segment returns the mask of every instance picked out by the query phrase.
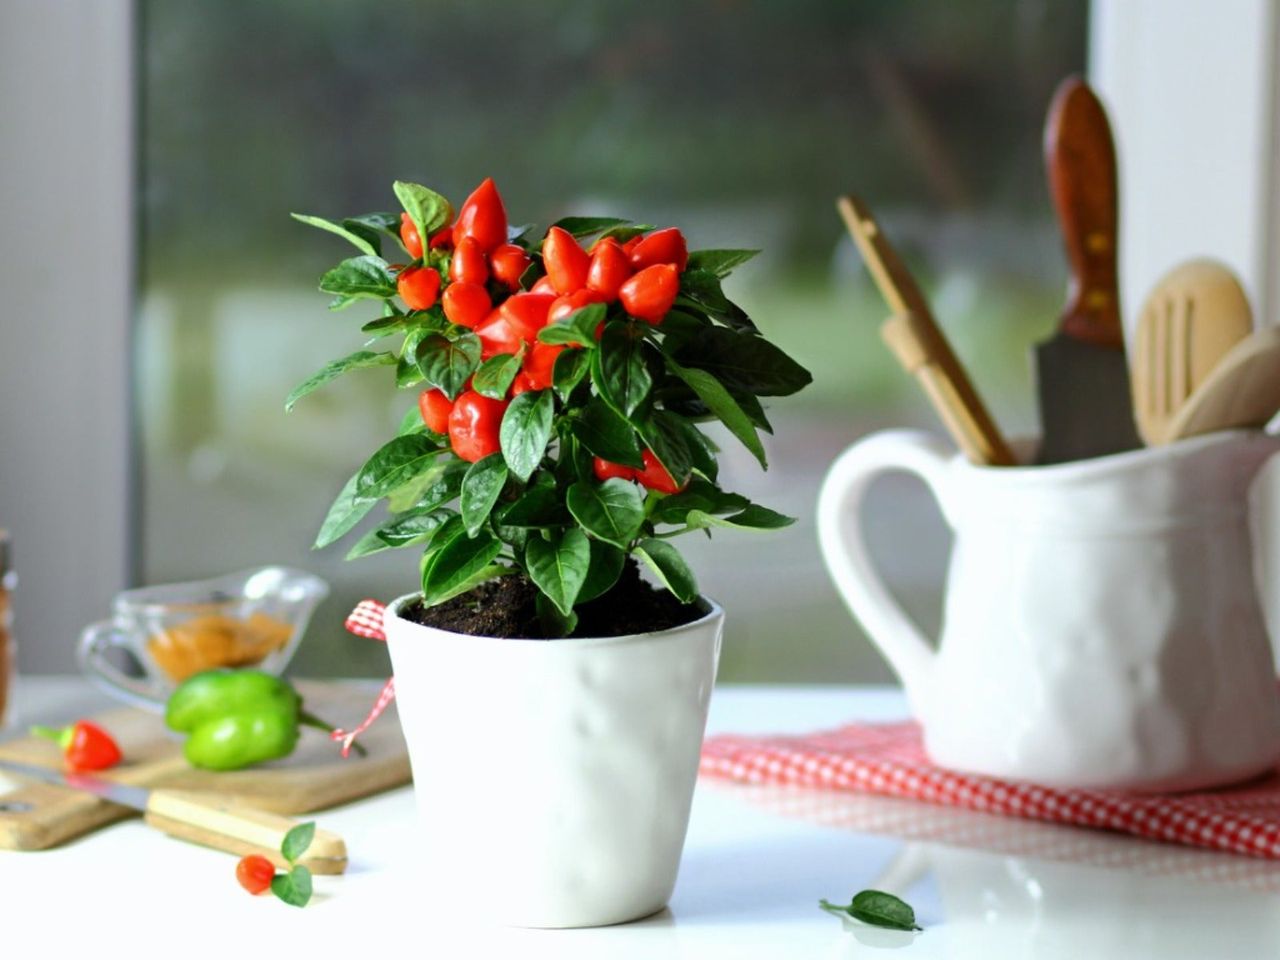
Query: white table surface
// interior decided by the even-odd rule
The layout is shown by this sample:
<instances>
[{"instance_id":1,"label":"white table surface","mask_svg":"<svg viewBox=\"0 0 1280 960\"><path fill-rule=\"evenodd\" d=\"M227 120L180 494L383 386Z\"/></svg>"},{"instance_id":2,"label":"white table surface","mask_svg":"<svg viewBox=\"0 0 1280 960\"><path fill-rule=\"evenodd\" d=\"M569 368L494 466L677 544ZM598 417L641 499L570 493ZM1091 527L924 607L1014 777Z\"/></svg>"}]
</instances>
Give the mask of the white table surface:
<instances>
[{"instance_id":1,"label":"white table surface","mask_svg":"<svg viewBox=\"0 0 1280 960\"><path fill-rule=\"evenodd\" d=\"M904 956L963 958L1267 958L1280 956L1280 864L889 799L807 791L738 787L702 779L697 788L679 881L669 908L652 918L618 927L563 931L482 928L445 917L420 895L410 840L415 819L410 787L319 814L320 824L345 836L352 861L345 876L316 878L316 898L303 911L244 893L233 879L234 857L164 837L132 819L52 851L0 853L0 929L5 957L72 956L77 949L126 949L134 956L292 956L588 958L854 958L898 948ZM870 688L720 687L713 698L709 732L800 732L854 720L902 717L905 703L896 691ZM868 886L891 890L912 902L925 931L916 935L844 925L816 908L819 897L839 901ZM23 678L18 695L18 722L61 722L106 704L80 680L69 678Z\"/></svg>"}]
</instances>

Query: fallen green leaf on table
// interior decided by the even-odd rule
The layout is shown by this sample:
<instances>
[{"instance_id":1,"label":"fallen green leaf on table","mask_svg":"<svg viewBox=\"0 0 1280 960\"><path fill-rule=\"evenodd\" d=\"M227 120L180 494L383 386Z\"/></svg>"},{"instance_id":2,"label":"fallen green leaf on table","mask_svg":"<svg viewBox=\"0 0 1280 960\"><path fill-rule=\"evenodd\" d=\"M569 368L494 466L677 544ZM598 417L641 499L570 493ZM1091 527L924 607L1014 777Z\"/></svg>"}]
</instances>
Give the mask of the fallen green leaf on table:
<instances>
[{"instance_id":1,"label":"fallen green leaf on table","mask_svg":"<svg viewBox=\"0 0 1280 960\"><path fill-rule=\"evenodd\" d=\"M894 895L876 890L863 890L855 895L848 906L840 906L823 899L818 902L821 909L844 918L851 918L873 926L906 931L916 931L924 929L917 925L913 908Z\"/></svg>"},{"instance_id":2,"label":"fallen green leaf on table","mask_svg":"<svg viewBox=\"0 0 1280 960\"><path fill-rule=\"evenodd\" d=\"M290 905L298 907L305 907L312 896L312 877L309 869L295 862L303 856L313 840L315 832L315 822L307 822L292 828L286 835L282 843L281 853L291 866L286 873L278 874L271 880L271 891L277 898Z\"/></svg>"}]
</instances>

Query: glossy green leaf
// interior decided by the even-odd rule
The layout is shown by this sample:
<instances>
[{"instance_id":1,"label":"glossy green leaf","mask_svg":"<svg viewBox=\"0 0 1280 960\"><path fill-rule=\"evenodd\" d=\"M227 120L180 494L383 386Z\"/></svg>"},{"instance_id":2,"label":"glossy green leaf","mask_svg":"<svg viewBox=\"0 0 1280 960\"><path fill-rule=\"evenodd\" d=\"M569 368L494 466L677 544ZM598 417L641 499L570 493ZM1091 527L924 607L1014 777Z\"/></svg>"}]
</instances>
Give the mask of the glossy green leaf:
<instances>
[{"instance_id":1,"label":"glossy green leaf","mask_svg":"<svg viewBox=\"0 0 1280 960\"><path fill-rule=\"evenodd\" d=\"M312 875L307 867L299 865L292 867L288 872L274 876L271 881L271 892L280 900L289 905L301 908L308 904L313 894Z\"/></svg>"},{"instance_id":2,"label":"glossy green leaf","mask_svg":"<svg viewBox=\"0 0 1280 960\"><path fill-rule=\"evenodd\" d=\"M641 351L642 339L641 325L612 320L606 325L596 350L592 355L592 369L595 386L610 405L625 417L631 417L645 400L652 386L652 380Z\"/></svg>"},{"instance_id":3,"label":"glossy green leaf","mask_svg":"<svg viewBox=\"0 0 1280 960\"><path fill-rule=\"evenodd\" d=\"M535 599L535 606L544 636L549 639L566 637L572 634L577 627L579 619L577 613L572 610L565 614L543 593L539 592Z\"/></svg>"},{"instance_id":4,"label":"glossy green leaf","mask_svg":"<svg viewBox=\"0 0 1280 960\"><path fill-rule=\"evenodd\" d=\"M698 588L692 571L683 557L676 548L664 540L649 539L641 542L636 548L634 552L653 572L664 586L683 603L692 602L698 595Z\"/></svg>"},{"instance_id":5,"label":"glossy green leaf","mask_svg":"<svg viewBox=\"0 0 1280 960\"><path fill-rule=\"evenodd\" d=\"M686 270L707 271L722 279L738 266L754 258L761 251L757 250L710 249L690 251Z\"/></svg>"},{"instance_id":6,"label":"glossy green leaf","mask_svg":"<svg viewBox=\"0 0 1280 960\"><path fill-rule=\"evenodd\" d=\"M504 400L513 380L521 369L521 358L514 354L499 354L481 363L472 380L472 388L482 395L493 399Z\"/></svg>"},{"instance_id":7,"label":"glossy green leaf","mask_svg":"<svg viewBox=\"0 0 1280 960\"><path fill-rule=\"evenodd\" d=\"M767 469L767 459L764 448L751 419L714 375L704 370L685 367L669 358L667 364L671 371L688 385L711 411L756 458L763 468Z\"/></svg>"},{"instance_id":8,"label":"glossy green leaf","mask_svg":"<svg viewBox=\"0 0 1280 960\"><path fill-rule=\"evenodd\" d=\"M281 844L281 854L291 864L296 863L305 853L313 841L317 824L313 820L296 825L287 831Z\"/></svg>"},{"instance_id":9,"label":"glossy green leaf","mask_svg":"<svg viewBox=\"0 0 1280 960\"><path fill-rule=\"evenodd\" d=\"M655 410L641 427L641 435L644 442L677 483L682 484L690 478L693 461L681 416L664 410Z\"/></svg>"},{"instance_id":10,"label":"glossy green leaf","mask_svg":"<svg viewBox=\"0 0 1280 960\"><path fill-rule=\"evenodd\" d=\"M629 225L630 221L613 217L596 217L568 216L557 221L553 225L568 232L576 238L586 237L614 227Z\"/></svg>"},{"instance_id":11,"label":"glossy green leaf","mask_svg":"<svg viewBox=\"0 0 1280 960\"><path fill-rule=\"evenodd\" d=\"M592 535L625 550L640 530L645 518L643 500L634 483L616 478L600 484L584 481L575 482L567 490L566 501L569 511L581 526Z\"/></svg>"},{"instance_id":12,"label":"glossy green leaf","mask_svg":"<svg viewBox=\"0 0 1280 960\"><path fill-rule=\"evenodd\" d=\"M439 333L429 333L418 342L414 350L415 363L425 381L438 388L453 401L465 387L467 379L475 372L480 362L481 342L477 336L468 332L452 340Z\"/></svg>"},{"instance_id":13,"label":"glossy green leaf","mask_svg":"<svg viewBox=\"0 0 1280 960\"><path fill-rule=\"evenodd\" d=\"M356 489L362 471L357 471L345 484L330 508L313 545L313 549L320 549L334 543L357 525L370 511L377 502L379 498L358 495Z\"/></svg>"},{"instance_id":14,"label":"glossy green leaf","mask_svg":"<svg viewBox=\"0 0 1280 960\"><path fill-rule=\"evenodd\" d=\"M400 221L398 215L390 212L377 212L344 218L341 222L342 226L351 232L363 237L380 250L382 237L389 237L399 242L399 231Z\"/></svg>"},{"instance_id":15,"label":"glossy green leaf","mask_svg":"<svg viewBox=\"0 0 1280 960\"><path fill-rule=\"evenodd\" d=\"M344 238L357 247L364 254L378 258L380 254L380 246L370 241L367 235L362 231L353 230L346 226L320 217L291 213L291 217L300 222L334 234Z\"/></svg>"},{"instance_id":16,"label":"glossy green leaf","mask_svg":"<svg viewBox=\"0 0 1280 960\"><path fill-rule=\"evenodd\" d=\"M624 551L602 540L592 539L590 543L590 562L585 580L578 594L577 603L584 603L603 595L616 584L622 572L626 558Z\"/></svg>"},{"instance_id":17,"label":"glossy green leaf","mask_svg":"<svg viewBox=\"0 0 1280 960\"><path fill-rule=\"evenodd\" d=\"M556 356L553 366L553 383L555 391L560 398L567 401L570 395L590 370L590 355L587 351L575 349L566 349Z\"/></svg>"},{"instance_id":18,"label":"glossy green leaf","mask_svg":"<svg viewBox=\"0 0 1280 960\"><path fill-rule=\"evenodd\" d=\"M704 370L712 374L728 389L734 392L745 392L760 396L783 396L793 394L811 382L811 374L780 349L761 337L720 327L708 327L685 342L674 352L673 359L683 366Z\"/></svg>"},{"instance_id":19,"label":"glossy green leaf","mask_svg":"<svg viewBox=\"0 0 1280 960\"><path fill-rule=\"evenodd\" d=\"M574 436L594 455L614 463L639 468L644 466L636 430L629 421L625 420L607 404L598 398L592 398L583 408L580 415L572 421L571 428Z\"/></svg>"},{"instance_id":20,"label":"glossy green leaf","mask_svg":"<svg viewBox=\"0 0 1280 960\"><path fill-rule=\"evenodd\" d=\"M540 464L552 431L554 408L554 395L550 390L521 392L510 404L504 414L499 433L501 450L512 473L524 482Z\"/></svg>"},{"instance_id":21,"label":"glossy green leaf","mask_svg":"<svg viewBox=\"0 0 1280 960\"><path fill-rule=\"evenodd\" d=\"M362 498L381 498L433 468L435 458L442 452L441 447L427 435L415 434L394 438L377 451L362 468L357 478L356 495Z\"/></svg>"},{"instance_id":22,"label":"glossy green leaf","mask_svg":"<svg viewBox=\"0 0 1280 960\"><path fill-rule=\"evenodd\" d=\"M539 589L566 617L570 614L586 578L590 562L590 546L587 536L575 527L566 530L557 539L549 540L537 535L529 538L525 552L526 567L530 578Z\"/></svg>"},{"instance_id":23,"label":"glossy green leaf","mask_svg":"<svg viewBox=\"0 0 1280 960\"><path fill-rule=\"evenodd\" d=\"M468 536L475 536L484 526L507 481L508 468L501 453L495 453L475 462L467 470L461 482L460 509Z\"/></svg>"},{"instance_id":24,"label":"glossy green leaf","mask_svg":"<svg viewBox=\"0 0 1280 960\"><path fill-rule=\"evenodd\" d=\"M723 514L741 511L751 505L746 497L721 490L712 483L705 480L695 478L684 491L662 498L652 509L651 519L659 523L684 525L689 511L699 511L709 514Z\"/></svg>"},{"instance_id":25,"label":"glossy green leaf","mask_svg":"<svg viewBox=\"0 0 1280 960\"><path fill-rule=\"evenodd\" d=\"M361 350L331 362L296 387L288 396L285 403L285 411L290 411L298 400L350 370L380 366L395 365L398 359L394 353Z\"/></svg>"},{"instance_id":26,"label":"glossy green leaf","mask_svg":"<svg viewBox=\"0 0 1280 960\"><path fill-rule=\"evenodd\" d=\"M345 260L321 276L319 289L323 292L351 299L368 298L382 299L396 295L396 282L385 261L379 257L366 255Z\"/></svg>"},{"instance_id":27,"label":"glossy green leaf","mask_svg":"<svg viewBox=\"0 0 1280 960\"><path fill-rule=\"evenodd\" d=\"M503 511L499 520L503 525L522 528L542 528L565 525L571 518L554 487L531 487L522 496Z\"/></svg>"},{"instance_id":28,"label":"glossy green leaf","mask_svg":"<svg viewBox=\"0 0 1280 960\"><path fill-rule=\"evenodd\" d=\"M605 319L607 308L602 302L580 308L569 315L542 328L538 333L538 340L544 343L576 346L590 349L596 346L595 331L598 325Z\"/></svg>"},{"instance_id":29,"label":"glossy green leaf","mask_svg":"<svg viewBox=\"0 0 1280 960\"><path fill-rule=\"evenodd\" d=\"M448 200L436 192L418 184L404 181L396 181L393 185L393 190L418 230L422 243L426 246L430 235L453 219L452 207Z\"/></svg>"},{"instance_id":30,"label":"glossy green leaf","mask_svg":"<svg viewBox=\"0 0 1280 960\"><path fill-rule=\"evenodd\" d=\"M482 531L474 538L466 536L464 531L459 531L460 535L453 537L432 555L423 572L423 585L424 603L428 606L435 605L456 594L459 587L472 582L475 577L485 571L502 551L502 543L488 532Z\"/></svg>"},{"instance_id":31,"label":"glossy green leaf","mask_svg":"<svg viewBox=\"0 0 1280 960\"><path fill-rule=\"evenodd\" d=\"M819 906L826 911L842 917L849 917L874 926L905 931L915 931L923 929L916 923L914 910L901 899L891 894L875 890L863 890L854 896L849 906L836 905L824 900L819 900Z\"/></svg>"},{"instance_id":32,"label":"glossy green leaf","mask_svg":"<svg viewBox=\"0 0 1280 960\"><path fill-rule=\"evenodd\" d=\"M740 512L726 517L713 515L698 509L692 509L686 514L685 523L692 529L711 527L759 530L771 530L783 528L791 525L795 522L795 518L784 515L765 507L755 504L750 504Z\"/></svg>"}]
</instances>

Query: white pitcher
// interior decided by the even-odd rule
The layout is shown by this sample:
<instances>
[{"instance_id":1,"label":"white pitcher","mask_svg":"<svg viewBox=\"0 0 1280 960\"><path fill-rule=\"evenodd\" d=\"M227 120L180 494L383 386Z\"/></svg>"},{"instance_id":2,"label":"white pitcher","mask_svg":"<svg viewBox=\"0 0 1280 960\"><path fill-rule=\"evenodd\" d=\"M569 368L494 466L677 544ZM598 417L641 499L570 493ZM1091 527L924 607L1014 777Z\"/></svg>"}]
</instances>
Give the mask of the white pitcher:
<instances>
[{"instance_id":1,"label":"white pitcher","mask_svg":"<svg viewBox=\"0 0 1280 960\"><path fill-rule=\"evenodd\" d=\"M825 481L817 507L820 542L828 568L846 603L902 679L932 759L953 769L1055 785L1156 791L1196 789L1238 781L1273 768L1280 756L1280 694L1260 602L1250 505L1253 479L1280 446L1280 439L1257 431L1223 432L1127 453L1053 466L976 467L931 434L888 430L855 443L836 460ZM862 497L878 474L901 469L920 476L937 498L954 535L941 640L935 649L889 594L868 557L859 519Z\"/></svg>"}]
</instances>

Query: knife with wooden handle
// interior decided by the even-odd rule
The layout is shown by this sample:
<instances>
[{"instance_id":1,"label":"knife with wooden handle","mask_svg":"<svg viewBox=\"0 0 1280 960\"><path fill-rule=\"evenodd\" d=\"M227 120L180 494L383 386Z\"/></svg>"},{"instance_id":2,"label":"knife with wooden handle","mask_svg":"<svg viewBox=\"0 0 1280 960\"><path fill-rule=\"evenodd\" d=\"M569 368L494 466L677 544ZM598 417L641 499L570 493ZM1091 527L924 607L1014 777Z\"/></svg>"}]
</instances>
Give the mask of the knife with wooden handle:
<instances>
[{"instance_id":1,"label":"knife with wooden handle","mask_svg":"<svg viewBox=\"0 0 1280 960\"><path fill-rule=\"evenodd\" d=\"M1042 463L1057 463L1141 448L1134 420L1117 283L1117 175L1114 143L1104 107L1080 77L1069 77L1058 86L1046 120L1044 150L1049 188L1062 232L1069 269L1068 299L1053 337L1035 346L1033 362L1041 415L1042 441L1037 460Z\"/></svg>"},{"instance_id":2,"label":"knife with wooden handle","mask_svg":"<svg viewBox=\"0 0 1280 960\"><path fill-rule=\"evenodd\" d=\"M67 773L36 765L0 760L0 771L49 784L85 791L112 803L141 811L148 824L170 835L238 855L262 854L279 867L288 867L280 851L285 834L299 823L295 820L230 803L208 794L166 789L150 789L83 774ZM338 874L345 871L347 863L345 843L337 834L317 829L312 843L299 862L316 874ZM34 803L30 810L13 811L11 803L8 816L20 815L40 818L40 806Z\"/></svg>"},{"instance_id":3,"label":"knife with wooden handle","mask_svg":"<svg viewBox=\"0 0 1280 960\"><path fill-rule=\"evenodd\" d=\"M949 432L969 460L979 464L1006 466L1015 464L1015 458L934 320L926 299L865 205L851 194L838 199L837 207L892 314L881 328L881 336L905 369L917 379Z\"/></svg>"}]
</instances>

